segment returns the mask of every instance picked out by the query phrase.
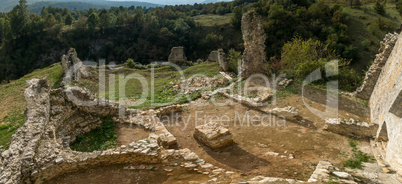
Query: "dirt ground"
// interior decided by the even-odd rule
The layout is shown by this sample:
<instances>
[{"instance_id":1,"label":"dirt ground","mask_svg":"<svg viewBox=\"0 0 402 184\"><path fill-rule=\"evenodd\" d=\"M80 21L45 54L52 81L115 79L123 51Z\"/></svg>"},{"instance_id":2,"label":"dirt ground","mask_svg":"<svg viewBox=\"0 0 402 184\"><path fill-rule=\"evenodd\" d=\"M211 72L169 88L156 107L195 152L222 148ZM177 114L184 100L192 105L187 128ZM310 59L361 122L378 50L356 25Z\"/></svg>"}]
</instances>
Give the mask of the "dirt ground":
<instances>
[{"instance_id":1,"label":"dirt ground","mask_svg":"<svg viewBox=\"0 0 402 184\"><path fill-rule=\"evenodd\" d=\"M118 136L118 137L116 141L118 146L125 145L127 146L128 145L134 141L142 140L148 138L150 133L152 133L152 132L144 130L144 129L135 125L133 125L117 123L117 126L115 130L117 132Z\"/></svg>"},{"instance_id":2,"label":"dirt ground","mask_svg":"<svg viewBox=\"0 0 402 184\"><path fill-rule=\"evenodd\" d=\"M317 163L322 160L329 161L335 165L340 166L351 156L351 150L348 138L322 130L325 122L309 111L305 106L300 92L290 93L277 98L277 103L269 105L267 109L278 107L285 107L290 105L299 109L299 114L303 119L292 121L284 120L259 110L254 110L236 103L230 105L218 106L210 103L205 105L207 101L200 99L193 103L180 113L160 118L167 128L178 140L178 148L188 148L208 162L231 171L237 171L246 175L262 175L266 176L307 180L314 170ZM206 123L214 121L226 126L232 132L235 145L219 150L212 150L197 141L193 136L195 126ZM340 98L339 107L339 116L343 118L352 118L368 122L368 108L361 104L347 98ZM305 91L305 102L316 109L324 110L326 95L322 90L309 86ZM228 99L220 98L216 102L224 102ZM290 154L294 155L294 159L289 158ZM279 153L276 157L272 152ZM292 87L298 90L298 85ZM252 117L257 117L254 122Z\"/></svg>"},{"instance_id":3,"label":"dirt ground","mask_svg":"<svg viewBox=\"0 0 402 184\"><path fill-rule=\"evenodd\" d=\"M278 91L276 99L263 109L252 109L221 97L215 97L216 103L230 103L225 105L218 106L210 100L199 99L192 103L181 112L159 117L169 131L178 139L178 149L187 148L193 151L206 161L230 171L237 171L245 177L250 177L258 175L305 180L309 178L318 162L323 160L328 161L339 167L351 156L351 148L349 144L349 138L323 130L325 122L307 109L305 104L322 111L326 109L326 95L325 91L316 87L306 87L303 98L300 86L294 85L287 87L293 92ZM72 183L76 181L80 183L95 183L99 181L126 183L159 183L163 181L174 181L167 173L159 171L155 172L145 172L141 171L134 174L123 171L121 166L109 166L88 170L83 173L73 173L58 179L56 183ZM214 121L220 123L229 129L233 135L234 145L223 149L212 150L196 140L193 136L195 126ZM369 122L369 109L364 104L346 97L339 97L339 118L352 118L362 121ZM118 145L127 145L133 141L147 138L150 132L134 126L119 124L116 130L119 136L117 140ZM276 107L285 107L290 105L299 109L300 118L296 120L285 120L265 112ZM182 174L184 178L200 177L190 174ZM114 178L127 178L116 180Z\"/></svg>"},{"instance_id":4,"label":"dirt ground","mask_svg":"<svg viewBox=\"0 0 402 184\"><path fill-rule=\"evenodd\" d=\"M141 169L128 169L132 165L123 165L113 165L98 167L63 175L53 180L45 182L48 184L96 184L100 183L105 184L128 184L139 183L143 184L166 183L188 183L194 181L204 182L208 181L208 176L196 173L195 171L188 171L180 167L174 168L172 172L166 172L161 166L155 165L140 165Z\"/></svg>"}]
</instances>

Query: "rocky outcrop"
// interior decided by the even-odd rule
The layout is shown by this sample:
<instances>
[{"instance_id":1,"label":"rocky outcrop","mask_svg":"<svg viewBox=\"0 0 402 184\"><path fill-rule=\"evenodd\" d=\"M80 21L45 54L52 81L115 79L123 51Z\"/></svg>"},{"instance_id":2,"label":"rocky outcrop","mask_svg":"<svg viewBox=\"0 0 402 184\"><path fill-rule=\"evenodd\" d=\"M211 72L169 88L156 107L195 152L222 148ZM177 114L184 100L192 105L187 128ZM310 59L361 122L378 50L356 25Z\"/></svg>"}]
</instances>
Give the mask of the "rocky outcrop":
<instances>
[{"instance_id":1,"label":"rocky outcrop","mask_svg":"<svg viewBox=\"0 0 402 184\"><path fill-rule=\"evenodd\" d=\"M264 30L263 26L262 17L254 11L249 11L243 15L241 23L242 23L242 28L241 26L243 37L245 50L244 50L242 62L242 66L240 74L241 78L247 78L253 74L267 74L267 69L266 65L267 61L265 50L265 41L267 37Z\"/></svg>"},{"instance_id":2,"label":"rocky outcrop","mask_svg":"<svg viewBox=\"0 0 402 184\"><path fill-rule=\"evenodd\" d=\"M209 56L207 61L210 62L218 62L223 71L228 71L229 67L229 63L227 59L226 60L226 55L222 49L220 49L216 51L212 51Z\"/></svg>"},{"instance_id":3,"label":"rocky outcrop","mask_svg":"<svg viewBox=\"0 0 402 184\"><path fill-rule=\"evenodd\" d=\"M63 70L64 77L63 80L65 83L69 83L71 81L78 81L82 78L87 78L90 76L91 68L83 65L82 61L78 58L76 50L74 48L70 48L70 49L67 54L62 56L61 59L61 63Z\"/></svg>"},{"instance_id":4,"label":"rocky outcrop","mask_svg":"<svg viewBox=\"0 0 402 184\"><path fill-rule=\"evenodd\" d=\"M195 138L207 146L213 149L217 149L229 146L234 143L233 142L232 136L228 129L221 126L216 123L211 122L206 124L198 126L195 128L194 137Z\"/></svg>"},{"instance_id":5,"label":"rocky outcrop","mask_svg":"<svg viewBox=\"0 0 402 184\"><path fill-rule=\"evenodd\" d=\"M32 167L34 164L34 157L38 148L41 143L41 139L45 131L44 132L45 127L48 122L50 114L50 104L49 87L46 80L33 79L27 82L29 86L24 93L27 104L27 108L25 112L26 120L24 125L20 128L17 131L12 137L12 141L9 149L1 153L2 166L3 168L0 174L0 183L8 184L23 183L23 180L30 176Z\"/></svg>"},{"instance_id":6,"label":"rocky outcrop","mask_svg":"<svg viewBox=\"0 0 402 184\"><path fill-rule=\"evenodd\" d=\"M367 72L363 83L362 86L357 89L355 93L357 97L367 100L369 100L371 96L375 86L383 68L387 61L391 53L398 38L398 34L396 33L388 33L385 37L383 41L380 42L381 46L379 50L379 54L377 54L375 59L369 70Z\"/></svg>"},{"instance_id":7,"label":"rocky outcrop","mask_svg":"<svg viewBox=\"0 0 402 184\"><path fill-rule=\"evenodd\" d=\"M173 47L171 50L171 52L168 59L168 62L178 64L185 64L187 61L187 57L185 55L184 51L184 47Z\"/></svg>"},{"instance_id":8,"label":"rocky outcrop","mask_svg":"<svg viewBox=\"0 0 402 184\"><path fill-rule=\"evenodd\" d=\"M336 133L357 138L372 138L374 137L376 133L378 128L378 124L374 124L365 122L361 122L353 119L346 120L348 119L332 118L330 118L325 121L326 125L325 124L324 130L330 131Z\"/></svg>"}]
</instances>

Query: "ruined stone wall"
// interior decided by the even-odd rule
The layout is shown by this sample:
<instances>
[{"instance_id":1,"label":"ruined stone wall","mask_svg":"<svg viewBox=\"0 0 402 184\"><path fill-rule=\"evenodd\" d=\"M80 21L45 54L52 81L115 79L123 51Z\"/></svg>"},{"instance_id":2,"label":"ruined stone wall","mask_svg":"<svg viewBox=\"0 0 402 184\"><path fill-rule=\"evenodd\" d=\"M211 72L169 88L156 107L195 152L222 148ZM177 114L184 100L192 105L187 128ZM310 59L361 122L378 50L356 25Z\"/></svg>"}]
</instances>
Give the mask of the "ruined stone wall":
<instances>
[{"instance_id":1,"label":"ruined stone wall","mask_svg":"<svg viewBox=\"0 0 402 184\"><path fill-rule=\"evenodd\" d=\"M0 177L0 183L6 184L21 183L25 178L29 177L33 163L34 157L44 133L44 131L50 115L50 108L49 87L46 80L42 80L34 79L29 82L29 86L24 93L27 103L27 108L25 112L26 118L25 123L12 137L12 141L9 149L3 152L0 157L2 161Z\"/></svg>"},{"instance_id":2,"label":"ruined stone wall","mask_svg":"<svg viewBox=\"0 0 402 184\"><path fill-rule=\"evenodd\" d=\"M400 107L402 104L394 104L398 102L398 96L400 96L402 88L402 35L398 35L398 39L385 65L382 70L374 89L369 102L371 111L371 117L372 123L379 124L378 137L383 132L382 128L386 128L389 140L387 150L386 160L390 166L394 169L402 176L402 117L396 115L399 115L390 109L394 106Z\"/></svg>"},{"instance_id":3,"label":"ruined stone wall","mask_svg":"<svg viewBox=\"0 0 402 184\"><path fill-rule=\"evenodd\" d=\"M171 52L168 59L168 62L179 64L185 64L187 61L187 57L185 55L184 51L184 47L173 47L171 50Z\"/></svg>"},{"instance_id":4,"label":"ruined stone wall","mask_svg":"<svg viewBox=\"0 0 402 184\"><path fill-rule=\"evenodd\" d=\"M376 58L370 68L367 72L363 83L362 86L357 89L355 93L357 97L367 100L369 100L374 88L383 68L387 61L391 53L398 38L398 34L396 33L388 33L380 44L381 46L379 50L379 54L376 55Z\"/></svg>"},{"instance_id":5,"label":"ruined stone wall","mask_svg":"<svg viewBox=\"0 0 402 184\"><path fill-rule=\"evenodd\" d=\"M267 60L265 50L265 41L267 37L264 30L262 18L259 14L252 10L244 14L241 22L242 26L241 26L243 37L245 50L244 51L242 61L242 71L240 71L240 78L247 78L254 74L267 74L267 65L266 67Z\"/></svg>"}]
</instances>

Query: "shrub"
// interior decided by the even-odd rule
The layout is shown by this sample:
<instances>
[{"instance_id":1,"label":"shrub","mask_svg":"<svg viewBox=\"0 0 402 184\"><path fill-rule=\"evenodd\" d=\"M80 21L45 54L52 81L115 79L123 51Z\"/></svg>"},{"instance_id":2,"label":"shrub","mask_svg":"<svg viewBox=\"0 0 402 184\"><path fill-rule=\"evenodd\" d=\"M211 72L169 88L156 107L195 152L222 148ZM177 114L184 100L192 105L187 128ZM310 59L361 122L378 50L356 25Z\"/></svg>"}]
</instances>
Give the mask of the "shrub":
<instances>
[{"instance_id":1,"label":"shrub","mask_svg":"<svg viewBox=\"0 0 402 184\"><path fill-rule=\"evenodd\" d=\"M377 0L374 6L374 10L378 13L377 14L381 15L385 15L386 11L385 10L384 4L383 4L378 1Z\"/></svg>"},{"instance_id":2,"label":"shrub","mask_svg":"<svg viewBox=\"0 0 402 184\"><path fill-rule=\"evenodd\" d=\"M133 60L134 59L129 58L125 63L126 66L130 68L134 68L135 64Z\"/></svg>"},{"instance_id":3,"label":"shrub","mask_svg":"<svg viewBox=\"0 0 402 184\"><path fill-rule=\"evenodd\" d=\"M240 61L242 57L241 52L239 52L233 49L230 49L229 52L228 56L229 64L229 71L234 73L237 74L239 73L239 68L238 70L239 66L238 65L239 59Z\"/></svg>"},{"instance_id":4,"label":"shrub","mask_svg":"<svg viewBox=\"0 0 402 184\"><path fill-rule=\"evenodd\" d=\"M332 59L336 59L337 57L334 51L328 49L328 46L317 40L310 39L308 40L304 40L299 37L296 37L287 43L282 47L282 52L281 56L283 64L283 71L292 77L303 78L318 68L323 69L326 63Z\"/></svg>"},{"instance_id":5,"label":"shrub","mask_svg":"<svg viewBox=\"0 0 402 184\"><path fill-rule=\"evenodd\" d=\"M103 123L101 126L83 135L78 136L75 141L71 146L72 149L77 151L86 152L91 152L97 150L104 150L114 148L116 147L117 134L114 129L115 127L115 123L113 119L109 117L105 117L101 119Z\"/></svg>"}]
</instances>

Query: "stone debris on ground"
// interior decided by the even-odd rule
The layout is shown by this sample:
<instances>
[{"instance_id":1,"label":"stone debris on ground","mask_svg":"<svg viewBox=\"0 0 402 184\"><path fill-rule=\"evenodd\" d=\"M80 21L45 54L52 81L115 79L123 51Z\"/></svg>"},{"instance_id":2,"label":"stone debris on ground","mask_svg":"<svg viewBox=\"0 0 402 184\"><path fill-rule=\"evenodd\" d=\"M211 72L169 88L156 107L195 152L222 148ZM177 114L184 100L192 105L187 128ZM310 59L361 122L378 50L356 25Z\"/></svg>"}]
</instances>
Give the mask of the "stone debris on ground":
<instances>
[{"instance_id":1,"label":"stone debris on ground","mask_svg":"<svg viewBox=\"0 0 402 184\"><path fill-rule=\"evenodd\" d=\"M275 108L268 111L268 112L276 115L280 117L284 117L284 118L289 120L293 120L297 119L299 113L297 112L300 111L296 108L291 106L286 106L288 107L280 108Z\"/></svg>"},{"instance_id":2,"label":"stone debris on ground","mask_svg":"<svg viewBox=\"0 0 402 184\"><path fill-rule=\"evenodd\" d=\"M291 83L293 80L292 79L282 78L278 84L280 87L284 87L284 88L291 84Z\"/></svg>"},{"instance_id":3,"label":"stone debris on ground","mask_svg":"<svg viewBox=\"0 0 402 184\"><path fill-rule=\"evenodd\" d=\"M229 146L233 144L233 140L232 135L228 129L222 126L221 126L217 123L216 123L211 122L206 124L202 125L196 127L194 133L194 138L198 140L207 146L213 149L217 149Z\"/></svg>"},{"instance_id":4,"label":"stone debris on ground","mask_svg":"<svg viewBox=\"0 0 402 184\"><path fill-rule=\"evenodd\" d=\"M225 78L212 78L196 77L192 77L190 78L185 80L174 84L174 90L177 92L183 92L183 94L191 94L198 91L205 90L210 90L215 89L218 87L222 86L227 83L228 80Z\"/></svg>"}]
</instances>

